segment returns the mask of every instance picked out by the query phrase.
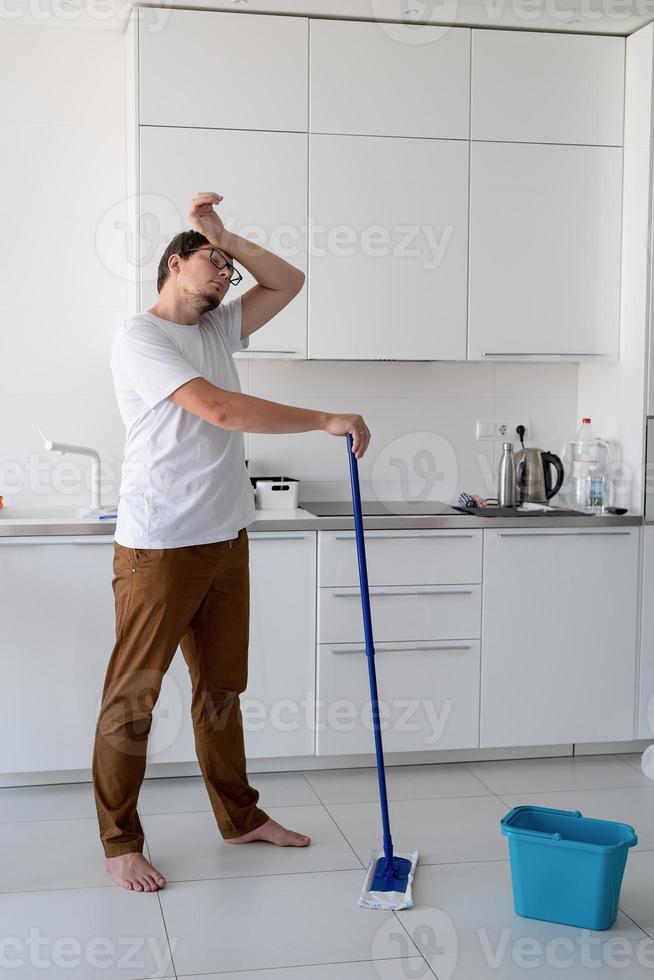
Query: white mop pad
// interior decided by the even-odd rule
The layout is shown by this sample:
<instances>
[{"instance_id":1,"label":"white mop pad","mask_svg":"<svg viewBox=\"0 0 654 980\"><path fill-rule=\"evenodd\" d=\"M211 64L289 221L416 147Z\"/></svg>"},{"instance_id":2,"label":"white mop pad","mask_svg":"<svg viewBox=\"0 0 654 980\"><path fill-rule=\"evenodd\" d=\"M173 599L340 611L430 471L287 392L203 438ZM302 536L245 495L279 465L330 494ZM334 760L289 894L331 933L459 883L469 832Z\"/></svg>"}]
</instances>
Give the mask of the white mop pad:
<instances>
[{"instance_id":1,"label":"white mop pad","mask_svg":"<svg viewBox=\"0 0 654 980\"><path fill-rule=\"evenodd\" d=\"M367 870L361 895L358 904L361 908L388 910L399 910L413 907L412 883L419 855L419 850L410 853L394 852L394 857L409 860L411 864L406 891L370 891L370 887L378 860L384 856L383 848L371 850L371 858Z\"/></svg>"}]
</instances>

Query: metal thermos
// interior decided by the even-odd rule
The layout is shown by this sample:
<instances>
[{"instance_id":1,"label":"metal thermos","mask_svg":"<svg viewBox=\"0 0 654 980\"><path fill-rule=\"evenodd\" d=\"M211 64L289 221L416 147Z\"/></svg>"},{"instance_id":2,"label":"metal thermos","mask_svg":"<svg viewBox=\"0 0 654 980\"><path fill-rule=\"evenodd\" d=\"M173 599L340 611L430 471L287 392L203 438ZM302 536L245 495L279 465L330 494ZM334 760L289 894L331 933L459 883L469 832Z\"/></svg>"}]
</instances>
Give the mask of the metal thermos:
<instances>
[{"instance_id":1,"label":"metal thermos","mask_svg":"<svg viewBox=\"0 0 654 980\"><path fill-rule=\"evenodd\" d=\"M503 452L499 466L498 479L498 505L501 507L513 507L516 503L516 469L512 443L508 442L503 444Z\"/></svg>"}]
</instances>

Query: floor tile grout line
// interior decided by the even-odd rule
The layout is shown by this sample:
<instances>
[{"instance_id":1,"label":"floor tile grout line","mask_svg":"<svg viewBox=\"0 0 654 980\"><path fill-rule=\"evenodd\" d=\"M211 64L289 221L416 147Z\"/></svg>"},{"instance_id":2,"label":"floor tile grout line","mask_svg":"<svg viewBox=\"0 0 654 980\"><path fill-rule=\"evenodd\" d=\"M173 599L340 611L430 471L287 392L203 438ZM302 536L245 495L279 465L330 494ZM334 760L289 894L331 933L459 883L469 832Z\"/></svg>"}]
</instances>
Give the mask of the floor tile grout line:
<instances>
[{"instance_id":1,"label":"floor tile grout line","mask_svg":"<svg viewBox=\"0 0 654 980\"><path fill-rule=\"evenodd\" d=\"M305 782L318 801L323 802L320 797L313 785L308 777L306 772L302 771L302 776Z\"/></svg>"},{"instance_id":2,"label":"floor tile grout line","mask_svg":"<svg viewBox=\"0 0 654 980\"><path fill-rule=\"evenodd\" d=\"M361 866L353 868L345 868L310 870L289 872L276 871L262 874L232 875L217 877L182 879L172 879L165 875L167 884L200 884L211 881L215 882L228 881L251 880L275 877L298 877L304 875L340 874L354 872L358 873L365 869ZM105 888L117 888L121 886L111 883L107 884L62 886L61 888L43 888L21 889L4 891L0 890L0 898L4 895L10 895L66 892L75 891L95 890ZM144 895L156 893L154 892L138 892ZM158 889L155 891L166 891L166 886L162 889Z\"/></svg>"},{"instance_id":3,"label":"floor tile grout line","mask_svg":"<svg viewBox=\"0 0 654 980\"><path fill-rule=\"evenodd\" d=\"M160 896L161 889L157 889L156 892L158 904L159 906L163 924L170 957L170 963L176 979L177 980L178 976L174 960L174 956L170 941L170 937L163 907Z\"/></svg>"},{"instance_id":4,"label":"floor tile grout line","mask_svg":"<svg viewBox=\"0 0 654 980\"><path fill-rule=\"evenodd\" d=\"M654 791L654 783L650 785L640 783L631 785L574 787L525 790L494 791L479 779L488 791L487 793L446 796L417 796L397 797L389 794L389 802L414 802L433 800L456 800L481 799L494 796L506 804L505 795L533 795L539 792L550 793L563 793L605 791L635 789ZM271 809L297 808L320 805L325 806L360 805L378 802L375 797L368 800L354 800L324 801L312 786L317 799L311 802L265 804ZM21 818L13 820L0 820L0 825L36 823L59 823L63 821L88 821L98 819L94 813L87 816L72 816L32 818ZM210 807L206 809L177 810L137 811L140 817L159 816L170 816L188 813L213 813Z\"/></svg>"},{"instance_id":5,"label":"floor tile grout line","mask_svg":"<svg viewBox=\"0 0 654 980\"><path fill-rule=\"evenodd\" d=\"M508 801L508 797L527 796L558 794L569 794L613 792L631 790L636 789L654 793L654 786L650 787L646 786L614 786L612 787L581 787L558 790L548 789L544 790L518 791L504 792L501 794L494 794L506 805L511 805Z\"/></svg>"},{"instance_id":6,"label":"floor tile grout line","mask_svg":"<svg viewBox=\"0 0 654 980\"><path fill-rule=\"evenodd\" d=\"M654 939L654 935L651 933L643 926L635 920L632 916L627 913L621 905L618 905L619 912L620 912L628 919L638 928L650 939Z\"/></svg>"},{"instance_id":7,"label":"floor tile grout line","mask_svg":"<svg viewBox=\"0 0 654 980\"><path fill-rule=\"evenodd\" d=\"M262 972L274 970L285 970L304 969L313 967L332 966L343 966L352 964L381 962L384 963L403 959L400 957L391 957L379 958L378 956L377 960L371 959L365 959L328 961L317 963L305 963L288 965L284 965L273 967L256 967L245 972L250 973ZM191 974L192 978L208 976L212 977L216 976L215 970ZM234 970L221 971L218 975L219 977L231 975L244 972L241 968ZM424 961L422 954L418 953L404 959L421 959ZM289 976L288 980L293 980L292 976ZM170 978L163 978L163 980L170 980Z\"/></svg>"},{"instance_id":8,"label":"floor tile grout line","mask_svg":"<svg viewBox=\"0 0 654 980\"><path fill-rule=\"evenodd\" d=\"M390 804L399 803L452 801L485 800L493 798L499 798L497 794L491 791L477 796L464 796L460 797L450 796L426 797L405 797L399 798L391 796L388 799ZM327 808L331 806L362 806L376 803L379 805L378 797L371 800L364 800L333 802L324 802L323 805Z\"/></svg>"},{"instance_id":9,"label":"floor tile grout line","mask_svg":"<svg viewBox=\"0 0 654 980\"><path fill-rule=\"evenodd\" d=\"M417 796L399 797L392 795L392 790L388 797L389 803L402 802L416 802L434 800L454 800L485 799L491 796L498 795L491 791L484 793L461 796ZM329 801L321 800L324 806L360 805L380 802L378 796L364 800L347 800Z\"/></svg>"},{"instance_id":10,"label":"floor tile grout line","mask_svg":"<svg viewBox=\"0 0 654 980\"><path fill-rule=\"evenodd\" d=\"M362 862L353 846L336 820L322 800L315 788L314 791L323 809L345 842L352 852L356 859L360 863L361 870L365 870L366 866Z\"/></svg>"},{"instance_id":11,"label":"floor tile grout line","mask_svg":"<svg viewBox=\"0 0 654 980\"><path fill-rule=\"evenodd\" d=\"M464 765L470 774L470 775L479 780L479 781L488 791L494 795L497 795L495 791L486 783L482 779L469 769L468 765L464 763Z\"/></svg>"},{"instance_id":12,"label":"floor tile grout line","mask_svg":"<svg viewBox=\"0 0 654 980\"><path fill-rule=\"evenodd\" d=\"M145 812L139 810L139 815L144 817L173 815L185 813L211 813L213 812L209 806L208 808L204 809L178 810L161 810ZM279 803L271 804L261 801L264 806L268 809L295 809L320 805L322 801L316 799L308 802L279 804ZM23 821L14 821L18 823Z\"/></svg>"},{"instance_id":13,"label":"floor tile grout line","mask_svg":"<svg viewBox=\"0 0 654 980\"><path fill-rule=\"evenodd\" d=\"M396 910L392 912L397 922L407 935L409 942L411 942L417 950L431 976L435 977L435 980L439 979L432 969L431 966L413 938L402 920L398 915ZM406 957L407 960L412 957Z\"/></svg>"},{"instance_id":14,"label":"floor tile grout line","mask_svg":"<svg viewBox=\"0 0 654 980\"><path fill-rule=\"evenodd\" d=\"M513 762L538 763L545 760L563 760L578 759L616 762L630 772L639 774L642 781L646 778L638 766L626 761L615 753L577 756L550 756L518 759L479 761L455 763L406 764L406 768L427 768L440 765L458 765L465 769L469 775L487 789L490 794L500 797L504 791L499 792L492 789L471 767ZM3 789L8 792L37 789L44 790L51 788L92 786L88 780L84 782L54 783L45 783L26 786L18 786L0 787L0 800ZM307 771L301 770L281 774L302 776L312 793L325 805L325 801L321 799L310 779L313 770ZM632 786L596 786L587 788L602 790L630 788L654 788L639 781ZM463 797L453 796L441 797L407 797L407 799L457 799L472 798L483 794L468 794ZM94 819L95 815L76 817L72 816L49 818L49 821ZM176 777L172 776L162 777L158 781L182 779L200 780L202 776L192 775ZM48 817L44 820L27 818L18 820L0 821L0 823L39 822L48 822ZM316 773L327 772L331 773L348 772L353 770L319 769ZM275 805L289 807L311 805L306 803L288 803ZM574 792L576 788L568 789L550 789L548 792ZM150 815L164 814L170 811L153 811ZM185 810L172 812L211 812L205 811ZM274 776L278 773L263 773L264 776ZM640 757L641 753L636 752L630 754ZM360 767L371 770L371 766ZM391 768L405 768L403 765ZM360 802L374 802L372 801L356 801Z\"/></svg>"},{"instance_id":15,"label":"floor tile grout line","mask_svg":"<svg viewBox=\"0 0 654 980\"><path fill-rule=\"evenodd\" d=\"M64 816L66 817L51 817L29 818L10 820L0 820L0 827L16 824L47 823L60 823L66 821L93 821L97 823L97 814L91 814L90 816L80 817Z\"/></svg>"},{"instance_id":16,"label":"floor tile grout line","mask_svg":"<svg viewBox=\"0 0 654 980\"><path fill-rule=\"evenodd\" d=\"M360 868L331 869L299 871L293 872L272 872L268 874L250 875L235 875L210 878L186 879L166 879L169 884L178 884L201 883L209 881L219 881L250 880L258 878L297 876L312 874L336 874L363 870L363 864ZM66 886L59 888L46 888L24 889L4 891L0 890L0 896L7 895L30 894L93 890L104 888L120 887L111 883L101 885L88 885ZM510 864L509 858L476 858L462 861L430 861L420 860L420 867L440 867L447 866L456 867L469 864ZM654 852L654 846L650 848L636 848L634 854ZM635 922L646 933L646 928ZM156 894L145 892L141 894ZM161 891L166 889L157 889Z\"/></svg>"},{"instance_id":17,"label":"floor tile grout line","mask_svg":"<svg viewBox=\"0 0 654 980\"><path fill-rule=\"evenodd\" d=\"M298 877L304 875L340 874L365 870L363 865L360 861L360 867L283 872L276 871L268 873L253 875L230 875L217 877L182 879L172 879L166 876L167 884L189 884L210 882L249 880L274 877ZM114 884L105 884L101 885L87 885L65 886L58 888L48 888L18 889L6 891L0 890L0 896L5 895L48 893L91 890L121 887ZM476 858L462 861L427 861L420 859L420 867L457 867L470 864L509 864L509 858ZM636 853L644 853L654 850L654 847L648 850L644 849ZM156 891L165 891L165 887ZM143 892L138 894L156 894Z\"/></svg>"}]
</instances>

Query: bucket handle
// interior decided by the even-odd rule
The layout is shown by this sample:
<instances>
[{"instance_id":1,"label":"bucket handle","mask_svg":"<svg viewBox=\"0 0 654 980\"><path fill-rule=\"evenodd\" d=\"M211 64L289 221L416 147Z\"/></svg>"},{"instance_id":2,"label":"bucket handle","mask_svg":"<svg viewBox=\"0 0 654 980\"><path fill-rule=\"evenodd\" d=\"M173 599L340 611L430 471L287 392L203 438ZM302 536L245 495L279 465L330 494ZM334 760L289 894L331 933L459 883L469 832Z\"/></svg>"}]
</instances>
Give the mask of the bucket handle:
<instances>
[{"instance_id":1,"label":"bucket handle","mask_svg":"<svg viewBox=\"0 0 654 980\"><path fill-rule=\"evenodd\" d=\"M512 826L511 822L523 807L514 807L501 821L501 827L503 832L509 832L513 835L518 835L522 838L527 838L535 840L545 840L560 841L563 835L559 832L534 831ZM582 818L582 814L580 810L572 810L553 809L551 812L562 815L578 818Z\"/></svg>"},{"instance_id":2,"label":"bucket handle","mask_svg":"<svg viewBox=\"0 0 654 980\"><path fill-rule=\"evenodd\" d=\"M542 841L544 839L556 841L560 841L562 838L561 832L548 832L530 831L518 828L511 828L512 835L519 835L521 839L526 838Z\"/></svg>"}]
</instances>

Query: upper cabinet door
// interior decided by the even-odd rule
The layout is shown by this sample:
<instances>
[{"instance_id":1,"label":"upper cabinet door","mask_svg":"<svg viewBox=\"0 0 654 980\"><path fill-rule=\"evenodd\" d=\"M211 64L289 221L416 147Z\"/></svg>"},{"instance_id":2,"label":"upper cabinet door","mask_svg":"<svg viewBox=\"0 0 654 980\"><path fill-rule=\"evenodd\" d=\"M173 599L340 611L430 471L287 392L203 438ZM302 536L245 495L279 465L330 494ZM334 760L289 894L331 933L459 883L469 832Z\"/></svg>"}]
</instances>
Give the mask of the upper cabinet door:
<instances>
[{"instance_id":1,"label":"upper cabinet door","mask_svg":"<svg viewBox=\"0 0 654 980\"><path fill-rule=\"evenodd\" d=\"M468 139L469 134L470 54L470 29L407 25L348 21L312 20L310 24L310 128L312 132L343 134L413 136Z\"/></svg>"},{"instance_id":2,"label":"upper cabinet door","mask_svg":"<svg viewBox=\"0 0 654 980\"><path fill-rule=\"evenodd\" d=\"M471 136L472 140L492 140L603 145L623 145L623 114L625 39L620 37L543 33L537 32L472 29L472 71Z\"/></svg>"},{"instance_id":3,"label":"upper cabinet door","mask_svg":"<svg viewBox=\"0 0 654 980\"><path fill-rule=\"evenodd\" d=\"M398 359L465 359L468 173L468 145L467 141L324 135L310 135L310 223L312 239L309 251L309 358Z\"/></svg>"},{"instance_id":4,"label":"upper cabinet door","mask_svg":"<svg viewBox=\"0 0 654 980\"><path fill-rule=\"evenodd\" d=\"M145 15L139 19L140 89L139 123L147 125L307 131L308 23L306 18L168 9L162 23L150 25Z\"/></svg>"},{"instance_id":5,"label":"upper cabinet door","mask_svg":"<svg viewBox=\"0 0 654 980\"><path fill-rule=\"evenodd\" d=\"M475 142L471 143L470 204L469 358L527 355L558 355L581 360L584 355L614 357L618 354L621 220L621 185L622 149L611 147L573 146Z\"/></svg>"},{"instance_id":6,"label":"upper cabinet door","mask_svg":"<svg viewBox=\"0 0 654 980\"><path fill-rule=\"evenodd\" d=\"M191 227L188 212L191 199L199 190L215 191L225 197L217 210L227 229L263 245L306 272L307 134L154 127L140 127L140 248L141 309L148 309L156 299L157 268L162 253L170 240L180 231ZM306 289L269 322L251 335L248 352L236 356L263 351L278 352L290 357L306 357ZM238 286L230 286L228 298L243 294L256 283L251 273L237 263L244 278ZM261 179L264 165L266 180Z\"/></svg>"}]
</instances>

